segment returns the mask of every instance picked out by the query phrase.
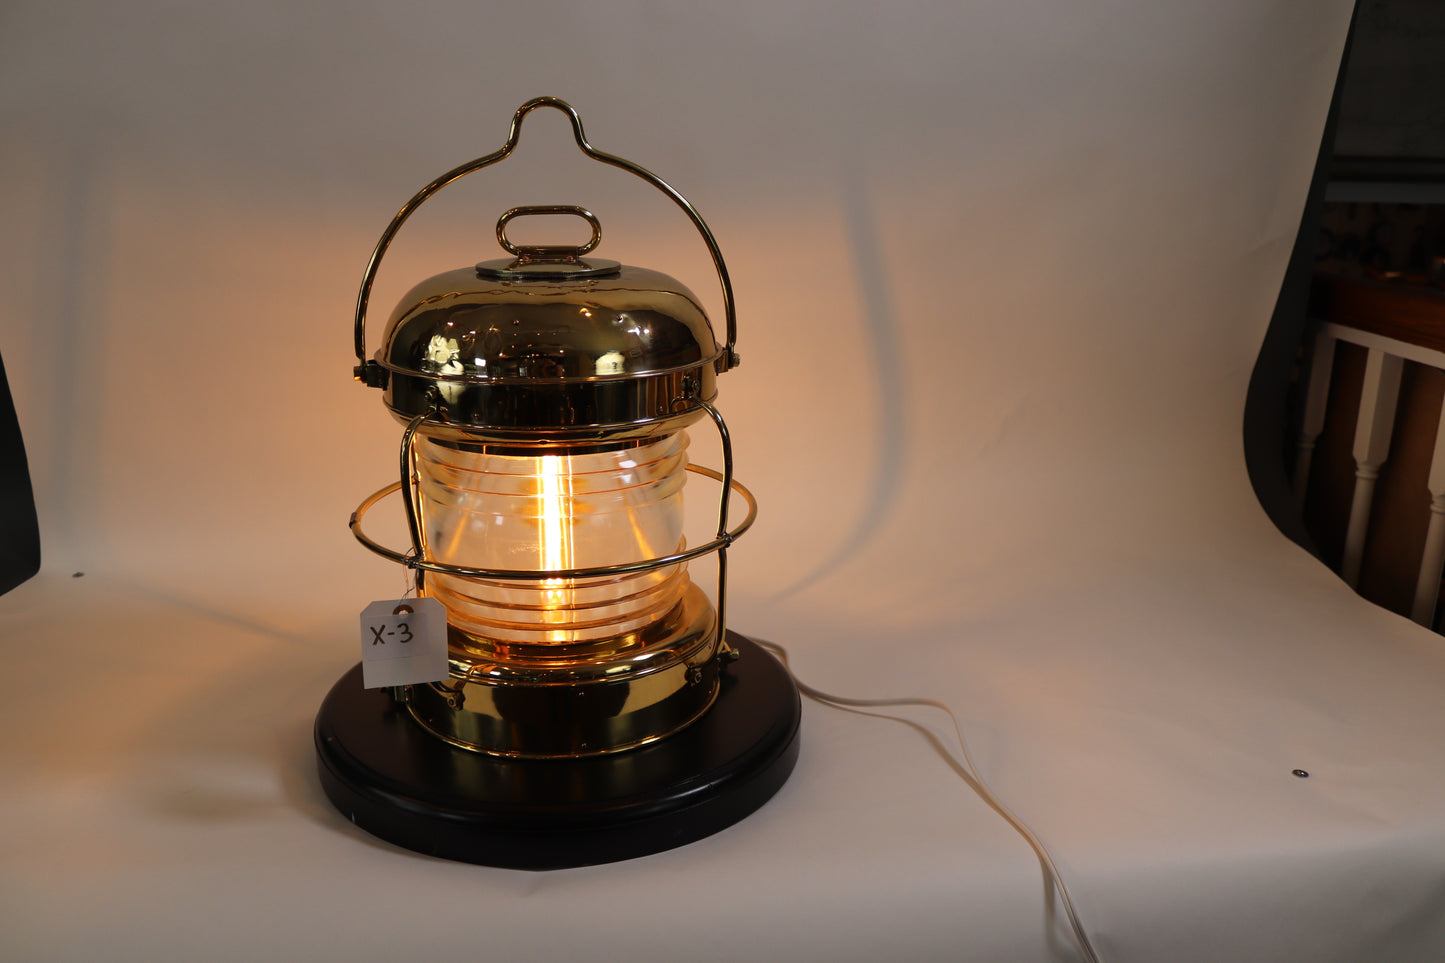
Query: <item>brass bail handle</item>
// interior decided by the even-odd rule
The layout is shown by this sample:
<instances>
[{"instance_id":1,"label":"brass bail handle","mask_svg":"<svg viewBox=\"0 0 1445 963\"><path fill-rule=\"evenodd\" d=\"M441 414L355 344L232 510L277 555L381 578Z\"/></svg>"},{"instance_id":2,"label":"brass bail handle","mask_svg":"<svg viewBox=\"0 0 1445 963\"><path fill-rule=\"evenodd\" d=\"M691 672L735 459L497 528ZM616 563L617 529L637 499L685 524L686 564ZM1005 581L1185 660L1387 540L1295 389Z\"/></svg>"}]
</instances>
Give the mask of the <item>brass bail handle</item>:
<instances>
[{"instance_id":1,"label":"brass bail handle","mask_svg":"<svg viewBox=\"0 0 1445 963\"><path fill-rule=\"evenodd\" d=\"M692 204L678 191L651 171L622 158L596 149L587 141L579 115L570 104L556 97L539 97L524 103L513 115L507 140L499 150L455 168L435 179L411 198L394 217L380 238L370 258L357 299L354 327L355 351L358 363L354 372L356 378L373 387L385 387L387 371L377 363L366 358L365 317L372 287L382 258L401 227L416 209L434 194L457 179L499 162L511 154L517 145L523 120L532 111L542 107L554 108L568 115L578 147L590 158L628 172L642 179L674 201L690 219L708 248L721 285L726 326L727 343L716 364L720 374L740 363L736 350L736 319L731 282L720 250L710 229Z\"/></svg>"},{"instance_id":2,"label":"brass bail handle","mask_svg":"<svg viewBox=\"0 0 1445 963\"><path fill-rule=\"evenodd\" d=\"M601 226L596 216L590 211L579 206L557 205L533 205L509 209L501 215L496 226L497 239L502 248L523 262L540 261L552 261L573 262L596 248L601 241ZM506 226L517 217L535 215L574 215L587 221L591 229L591 239L582 246L567 245L520 245L513 242L506 236Z\"/></svg>"}]
</instances>

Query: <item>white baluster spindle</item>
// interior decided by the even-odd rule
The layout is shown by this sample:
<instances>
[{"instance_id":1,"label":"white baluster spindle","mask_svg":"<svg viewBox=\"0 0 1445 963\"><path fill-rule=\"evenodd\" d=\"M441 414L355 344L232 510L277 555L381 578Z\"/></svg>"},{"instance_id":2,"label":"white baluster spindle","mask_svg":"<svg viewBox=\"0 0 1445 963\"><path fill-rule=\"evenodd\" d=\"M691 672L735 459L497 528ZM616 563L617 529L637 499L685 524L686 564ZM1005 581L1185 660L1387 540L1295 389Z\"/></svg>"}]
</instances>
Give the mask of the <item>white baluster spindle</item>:
<instances>
[{"instance_id":1,"label":"white baluster spindle","mask_svg":"<svg viewBox=\"0 0 1445 963\"><path fill-rule=\"evenodd\" d=\"M1437 428L1427 486L1431 496L1430 515L1411 615L1413 620L1428 627L1433 626L1442 573L1445 568L1445 403L1442 403L1441 415Z\"/></svg>"},{"instance_id":2,"label":"white baluster spindle","mask_svg":"<svg viewBox=\"0 0 1445 963\"><path fill-rule=\"evenodd\" d=\"M1353 588L1357 588L1376 481L1381 467L1388 456L1404 360L1373 347L1368 350L1353 452L1356 465L1356 477L1341 566L1341 577Z\"/></svg>"},{"instance_id":3,"label":"white baluster spindle","mask_svg":"<svg viewBox=\"0 0 1445 963\"><path fill-rule=\"evenodd\" d=\"M1337 340L1327 329L1321 329L1315 338L1306 388L1306 397L1293 475L1293 492L1297 506L1304 506L1315 444L1323 428Z\"/></svg>"}]
</instances>

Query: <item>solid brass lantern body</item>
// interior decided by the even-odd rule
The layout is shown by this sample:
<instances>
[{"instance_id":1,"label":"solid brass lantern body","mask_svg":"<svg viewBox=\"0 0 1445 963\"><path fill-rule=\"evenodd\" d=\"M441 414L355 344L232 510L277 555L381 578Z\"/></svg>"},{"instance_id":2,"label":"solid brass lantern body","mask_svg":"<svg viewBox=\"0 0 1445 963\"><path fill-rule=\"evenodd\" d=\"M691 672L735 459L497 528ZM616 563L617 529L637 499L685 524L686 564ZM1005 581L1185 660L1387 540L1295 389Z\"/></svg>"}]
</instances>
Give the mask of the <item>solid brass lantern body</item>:
<instances>
[{"instance_id":1,"label":"solid brass lantern body","mask_svg":"<svg viewBox=\"0 0 1445 963\"><path fill-rule=\"evenodd\" d=\"M579 757L628 750L671 735L705 714L718 696L722 667L738 654L724 639L726 548L754 519L753 497L733 479L728 431L714 406L717 376L737 363L730 285L713 237L689 203L653 174L587 145L574 110L544 97L518 110L506 148L435 180L399 213L374 253L357 307L358 379L384 390L385 405L404 426L399 482L367 499L352 520L362 543L416 571L418 591L441 601L448 611L449 676L445 681L401 687L392 696L421 727L455 747L506 757ZM592 213L577 207L514 207L497 224L497 239L510 256L439 274L413 287L392 314L375 357L364 359L364 312L379 260L403 221L436 189L511 153L523 116L538 105L566 111L584 153L642 177L672 196L697 226L717 265L728 317L727 344L719 344L697 297L666 274L587 256L600 240L601 227ZM589 222L592 239L582 246L519 246L506 237L510 220L531 215L572 215ZM717 537L689 548L682 532L682 488L689 474L708 476L720 485ZM377 500L400 489L413 543L406 553L383 547L361 532L361 517ZM688 465L686 427L702 422L719 431L725 464L721 473ZM717 608L687 574L688 560L718 553ZM742 523L728 529L729 500L737 492L750 507Z\"/></svg>"}]
</instances>

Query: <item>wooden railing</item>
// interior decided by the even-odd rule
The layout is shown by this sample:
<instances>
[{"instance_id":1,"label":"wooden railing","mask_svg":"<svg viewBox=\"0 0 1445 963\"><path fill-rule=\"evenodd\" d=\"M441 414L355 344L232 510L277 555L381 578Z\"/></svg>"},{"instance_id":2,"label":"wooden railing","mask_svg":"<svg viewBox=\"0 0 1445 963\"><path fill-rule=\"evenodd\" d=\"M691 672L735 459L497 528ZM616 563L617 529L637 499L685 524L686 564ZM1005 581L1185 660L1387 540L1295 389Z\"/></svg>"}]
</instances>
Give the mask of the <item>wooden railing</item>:
<instances>
[{"instance_id":1,"label":"wooden railing","mask_svg":"<svg viewBox=\"0 0 1445 963\"><path fill-rule=\"evenodd\" d=\"M1373 520L1383 507L1376 504L1377 484L1388 464L1399 421L1402 379L1410 363L1445 372L1445 291L1397 282L1317 277L1310 309L1319 323L1309 358L1294 475L1295 496L1303 509L1309 497L1316 442L1327 429L1327 412L1349 406L1331 404L1339 344L1350 344L1364 350L1364 371L1353 430L1354 479L1337 567L1342 579L1358 590ZM1434 420L1433 441L1423 482L1429 494L1429 512L1419 558L1408 616L1427 627L1434 623L1445 560L1445 420L1436 409L1433 419L1418 417L1407 420L1417 433L1427 420ZM1404 478L1406 492L1417 481ZM1410 403L1421 401L1417 392Z\"/></svg>"}]
</instances>

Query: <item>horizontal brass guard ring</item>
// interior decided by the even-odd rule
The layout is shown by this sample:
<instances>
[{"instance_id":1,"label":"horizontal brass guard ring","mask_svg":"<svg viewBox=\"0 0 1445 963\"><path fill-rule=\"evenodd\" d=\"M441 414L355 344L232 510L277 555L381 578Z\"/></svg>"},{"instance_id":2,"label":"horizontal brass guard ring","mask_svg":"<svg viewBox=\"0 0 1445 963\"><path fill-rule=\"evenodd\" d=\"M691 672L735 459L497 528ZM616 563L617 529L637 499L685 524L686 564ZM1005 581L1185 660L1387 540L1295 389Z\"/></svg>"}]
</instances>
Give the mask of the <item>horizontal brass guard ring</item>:
<instances>
[{"instance_id":1,"label":"horizontal brass guard ring","mask_svg":"<svg viewBox=\"0 0 1445 963\"><path fill-rule=\"evenodd\" d=\"M757 517L757 502L752 493L738 481L732 480L730 487L748 503L748 513L741 523L718 538L688 551L641 561L588 568L560 570L502 570L463 567L416 557L384 546L370 538L361 530L361 521L367 511L383 498L400 490L400 481L392 483L367 497L352 514L349 527L359 542L374 553L411 568L431 572L471 578L487 578L505 580L582 579L640 572L688 561L727 547L751 527ZM685 470L704 475L720 482L724 479L720 472L699 465L688 465Z\"/></svg>"}]
</instances>

